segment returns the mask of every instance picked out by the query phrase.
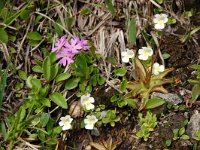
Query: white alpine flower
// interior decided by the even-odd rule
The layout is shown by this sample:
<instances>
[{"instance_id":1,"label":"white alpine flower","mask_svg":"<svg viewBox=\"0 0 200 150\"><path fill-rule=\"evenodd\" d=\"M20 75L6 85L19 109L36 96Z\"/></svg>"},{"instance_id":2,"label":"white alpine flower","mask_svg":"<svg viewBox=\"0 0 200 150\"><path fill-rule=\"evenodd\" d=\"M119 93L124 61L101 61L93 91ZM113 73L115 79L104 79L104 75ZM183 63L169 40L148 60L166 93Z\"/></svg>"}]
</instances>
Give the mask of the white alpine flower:
<instances>
[{"instance_id":1,"label":"white alpine flower","mask_svg":"<svg viewBox=\"0 0 200 150\"><path fill-rule=\"evenodd\" d=\"M149 47L142 47L142 49L139 49L138 54L139 52L139 54L138 58L141 60L147 60L148 58L149 57L153 55L153 50Z\"/></svg>"},{"instance_id":2,"label":"white alpine flower","mask_svg":"<svg viewBox=\"0 0 200 150\"><path fill-rule=\"evenodd\" d=\"M127 63L129 62L129 59L134 57L135 55L135 54L132 50L126 49L125 51L121 52L122 60L122 62Z\"/></svg>"},{"instance_id":3,"label":"white alpine flower","mask_svg":"<svg viewBox=\"0 0 200 150\"><path fill-rule=\"evenodd\" d=\"M85 128L91 130L93 129L96 122L98 122L98 118L97 120L96 116L92 115L88 115L88 117L87 115L85 120L84 118Z\"/></svg>"},{"instance_id":4,"label":"white alpine flower","mask_svg":"<svg viewBox=\"0 0 200 150\"><path fill-rule=\"evenodd\" d=\"M168 16L165 14L158 14L154 15L153 23L154 21L155 25L154 24L155 29L156 29L160 30L165 28L165 25L168 21Z\"/></svg>"},{"instance_id":5,"label":"white alpine flower","mask_svg":"<svg viewBox=\"0 0 200 150\"><path fill-rule=\"evenodd\" d=\"M94 98L89 96L91 95L88 93L86 95L82 95L81 98L81 105L85 107L87 111L88 110L94 109L94 105L91 103L94 103Z\"/></svg>"},{"instance_id":6,"label":"white alpine flower","mask_svg":"<svg viewBox=\"0 0 200 150\"><path fill-rule=\"evenodd\" d=\"M157 62L153 64L153 67L152 71L154 75L158 75L159 73L164 71L165 70L164 66L159 64L159 62L158 64Z\"/></svg>"},{"instance_id":7,"label":"white alpine flower","mask_svg":"<svg viewBox=\"0 0 200 150\"><path fill-rule=\"evenodd\" d=\"M68 130L72 128L71 122L73 121L73 117L72 119L70 115L66 115L65 117L61 117L60 119L61 121L59 123L60 126L62 126L62 130Z\"/></svg>"}]
</instances>

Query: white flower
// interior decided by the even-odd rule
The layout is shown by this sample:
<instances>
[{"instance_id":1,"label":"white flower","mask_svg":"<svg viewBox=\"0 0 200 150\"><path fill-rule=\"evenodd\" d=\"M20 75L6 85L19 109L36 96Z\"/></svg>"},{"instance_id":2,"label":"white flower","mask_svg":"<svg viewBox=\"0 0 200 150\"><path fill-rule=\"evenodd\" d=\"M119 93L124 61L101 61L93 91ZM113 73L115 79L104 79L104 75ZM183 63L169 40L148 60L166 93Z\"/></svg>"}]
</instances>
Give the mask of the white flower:
<instances>
[{"instance_id":1,"label":"white flower","mask_svg":"<svg viewBox=\"0 0 200 150\"><path fill-rule=\"evenodd\" d=\"M97 116L91 115L92 116L89 115L85 117L87 118L85 120L84 118L85 128L91 130L93 129L95 124L98 120L96 117Z\"/></svg>"},{"instance_id":2,"label":"white flower","mask_svg":"<svg viewBox=\"0 0 200 150\"><path fill-rule=\"evenodd\" d=\"M153 64L153 68L152 71L154 75L158 75L159 73L164 71L164 66L159 64L157 62Z\"/></svg>"},{"instance_id":3,"label":"white flower","mask_svg":"<svg viewBox=\"0 0 200 150\"><path fill-rule=\"evenodd\" d=\"M87 93L86 95L82 95L81 98L81 105L85 107L87 111L88 110L94 109L94 105L91 103L94 103L94 98L89 96L91 95Z\"/></svg>"},{"instance_id":4,"label":"white flower","mask_svg":"<svg viewBox=\"0 0 200 150\"><path fill-rule=\"evenodd\" d=\"M155 23L155 27L154 25L155 29L156 29L160 30L165 28L165 25L168 21L168 16L165 14L156 14L154 17L153 22Z\"/></svg>"},{"instance_id":5,"label":"white flower","mask_svg":"<svg viewBox=\"0 0 200 150\"><path fill-rule=\"evenodd\" d=\"M70 115L66 115L65 117L61 117L60 119L61 121L59 123L60 126L62 126L62 130L68 130L72 128L71 123L73 121L73 117L72 119Z\"/></svg>"},{"instance_id":6,"label":"white flower","mask_svg":"<svg viewBox=\"0 0 200 150\"><path fill-rule=\"evenodd\" d=\"M148 57L153 55L153 50L151 48L147 47L142 47L142 49L139 49L138 53L139 53L138 59L139 58L141 60L147 60L148 58Z\"/></svg>"},{"instance_id":7,"label":"white flower","mask_svg":"<svg viewBox=\"0 0 200 150\"><path fill-rule=\"evenodd\" d=\"M126 49L126 51L121 52L122 60L122 62L127 63L129 62L129 59L134 57L135 55L135 54L132 50Z\"/></svg>"}]
</instances>

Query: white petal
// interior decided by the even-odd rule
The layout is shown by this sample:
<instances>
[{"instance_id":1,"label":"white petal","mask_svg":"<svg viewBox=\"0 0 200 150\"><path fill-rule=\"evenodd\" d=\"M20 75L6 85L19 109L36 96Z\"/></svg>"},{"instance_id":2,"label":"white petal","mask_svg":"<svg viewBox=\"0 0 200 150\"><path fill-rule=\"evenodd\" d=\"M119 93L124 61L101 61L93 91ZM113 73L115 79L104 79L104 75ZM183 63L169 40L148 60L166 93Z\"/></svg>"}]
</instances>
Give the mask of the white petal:
<instances>
[{"instance_id":1,"label":"white petal","mask_svg":"<svg viewBox=\"0 0 200 150\"><path fill-rule=\"evenodd\" d=\"M141 60L147 60L148 58L148 54L147 56L143 55L140 55L137 57Z\"/></svg>"},{"instance_id":2,"label":"white petal","mask_svg":"<svg viewBox=\"0 0 200 150\"><path fill-rule=\"evenodd\" d=\"M85 127L87 129L92 130L94 128L94 124L86 124Z\"/></svg>"},{"instance_id":3,"label":"white petal","mask_svg":"<svg viewBox=\"0 0 200 150\"><path fill-rule=\"evenodd\" d=\"M64 122L60 121L59 124L61 126L65 125L64 124Z\"/></svg>"},{"instance_id":4,"label":"white petal","mask_svg":"<svg viewBox=\"0 0 200 150\"><path fill-rule=\"evenodd\" d=\"M155 29L162 30L160 29L164 29L165 25L164 23L162 24L157 23L156 25L155 23Z\"/></svg>"},{"instance_id":5,"label":"white petal","mask_svg":"<svg viewBox=\"0 0 200 150\"><path fill-rule=\"evenodd\" d=\"M71 124L65 124L62 128L62 130L67 130L71 129L72 125L71 127Z\"/></svg>"},{"instance_id":6,"label":"white petal","mask_svg":"<svg viewBox=\"0 0 200 150\"><path fill-rule=\"evenodd\" d=\"M121 51L121 56L126 56L127 54L126 50L125 52L124 50L122 53Z\"/></svg>"},{"instance_id":7,"label":"white petal","mask_svg":"<svg viewBox=\"0 0 200 150\"><path fill-rule=\"evenodd\" d=\"M158 71L153 69L152 71L154 75L158 75L160 73Z\"/></svg>"},{"instance_id":8,"label":"white petal","mask_svg":"<svg viewBox=\"0 0 200 150\"><path fill-rule=\"evenodd\" d=\"M92 97L89 98L90 103L94 103L94 98Z\"/></svg>"},{"instance_id":9,"label":"white petal","mask_svg":"<svg viewBox=\"0 0 200 150\"><path fill-rule=\"evenodd\" d=\"M153 64L153 68L159 67L159 62L158 64L157 62Z\"/></svg>"},{"instance_id":10,"label":"white petal","mask_svg":"<svg viewBox=\"0 0 200 150\"><path fill-rule=\"evenodd\" d=\"M88 110L94 109L94 105L90 103L91 104L85 105L87 111Z\"/></svg>"},{"instance_id":11,"label":"white petal","mask_svg":"<svg viewBox=\"0 0 200 150\"><path fill-rule=\"evenodd\" d=\"M160 67L160 72L163 72L164 70L164 66L162 65L158 66Z\"/></svg>"},{"instance_id":12,"label":"white petal","mask_svg":"<svg viewBox=\"0 0 200 150\"><path fill-rule=\"evenodd\" d=\"M130 50L126 52L128 53L126 54L130 57L128 58L133 58L135 55L136 54L132 51Z\"/></svg>"},{"instance_id":13,"label":"white petal","mask_svg":"<svg viewBox=\"0 0 200 150\"><path fill-rule=\"evenodd\" d=\"M143 54L144 52L143 46L142 49L139 49L138 54Z\"/></svg>"},{"instance_id":14,"label":"white petal","mask_svg":"<svg viewBox=\"0 0 200 150\"><path fill-rule=\"evenodd\" d=\"M127 57L122 57L122 62L127 63L129 62L129 58Z\"/></svg>"}]
</instances>

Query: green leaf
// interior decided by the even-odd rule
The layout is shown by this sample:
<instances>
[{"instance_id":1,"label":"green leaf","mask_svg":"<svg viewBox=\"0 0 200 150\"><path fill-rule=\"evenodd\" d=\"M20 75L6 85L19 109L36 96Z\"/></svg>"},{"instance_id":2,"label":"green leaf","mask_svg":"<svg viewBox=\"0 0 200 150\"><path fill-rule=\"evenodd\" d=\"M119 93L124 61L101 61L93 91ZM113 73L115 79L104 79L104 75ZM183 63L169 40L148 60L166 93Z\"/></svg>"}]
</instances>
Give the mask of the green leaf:
<instances>
[{"instance_id":1,"label":"green leaf","mask_svg":"<svg viewBox=\"0 0 200 150\"><path fill-rule=\"evenodd\" d=\"M43 143L46 139L45 133L39 130L38 133L38 137Z\"/></svg>"},{"instance_id":2,"label":"green leaf","mask_svg":"<svg viewBox=\"0 0 200 150\"><path fill-rule=\"evenodd\" d=\"M74 19L73 17L69 17L66 19L67 29L70 30L71 30L74 25L75 20Z\"/></svg>"},{"instance_id":3,"label":"green leaf","mask_svg":"<svg viewBox=\"0 0 200 150\"><path fill-rule=\"evenodd\" d=\"M124 100L128 102L127 103L128 106L134 108L132 109L136 109L137 108L137 104L135 99L134 99L129 98Z\"/></svg>"},{"instance_id":4,"label":"green leaf","mask_svg":"<svg viewBox=\"0 0 200 150\"><path fill-rule=\"evenodd\" d=\"M49 99L45 98L43 98L43 100L42 98L40 102L45 106L50 107L51 107L51 103Z\"/></svg>"},{"instance_id":5,"label":"green leaf","mask_svg":"<svg viewBox=\"0 0 200 150\"><path fill-rule=\"evenodd\" d=\"M157 3L162 4L163 2L163 0L155 0Z\"/></svg>"},{"instance_id":6,"label":"green leaf","mask_svg":"<svg viewBox=\"0 0 200 150\"><path fill-rule=\"evenodd\" d=\"M58 143L57 138L53 138L51 139L50 139L46 141L47 145L54 145Z\"/></svg>"},{"instance_id":7,"label":"green leaf","mask_svg":"<svg viewBox=\"0 0 200 150\"><path fill-rule=\"evenodd\" d=\"M170 56L171 55L167 53L163 53L165 54L162 54L163 59L168 59Z\"/></svg>"},{"instance_id":8,"label":"green leaf","mask_svg":"<svg viewBox=\"0 0 200 150\"><path fill-rule=\"evenodd\" d=\"M187 135L183 135L179 138L185 140L189 140L191 138Z\"/></svg>"},{"instance_id":9,"label":"green leaf","mask_svg":"<svg viewBox=\"0 0 200 150\"><path fill-rule=\"evenodd\" d=\"M105 81L104 77L100 76L99 77L97 80L98 80L98 84L101 85L102 85L106 82Z\"/></svg>"},{"instance_id":10,"label":"green leaf","mask_svg":"<svg viewBox=\"0 0 200 150\"><path fill-rule=\"evenodd\" d=\"M56 83L66 80L71 77L71 74L66 72L67 73L62 73L57 76L55 80L56 80Z\"/></svg>"},{"instance_id":11,"label":"green leaf","mask_svg":"<svg viewBox=\"0 0 200 150\"><path fill-rule=\"evenodd\" d=\"M32 70L37 73L43 73L43 70L41 66L37 65L33 67Z\"/></svg>"},{"instance_id":12,"label":"green leaf","mask_svg":"<svg viewBox=\"0 0 200 150\"><path fill-rule=\"evenodd\" d=\"M25 72L21 70L19 70L18 73L19 76L22 80L26 80L27 78L27 76Z\"/></svg>"},{"instance_id":13,"label":"green leaf","mask_svg":"<svg viewBox=\"0 0 200 150\"><path fill-rule=\"evenodd\" d=\"M131 19L128 23L128 40L131 44L135 45L136 43L136 23L135 19Z\"/></svg>"},{"instance_id":14,"label":"green leaf","mask_svg":"<svg viewBox=\"0 0 200 150\"><path fill-rule=\"evenodd\" d=\"M43 113L40 119L40 123L42 124L42 127L45 127L47 124L49 120L50 116L48 113Z\"/></svg>"},{"instance_id":15,"label":"green leaf","mask_svg":"<svg viewBox=\"0 0 200 150\"><path fill-rule=\"evenodd\" d=\"M114 17L116 15L116 11L112 3L112 0L105 0L105 3L107 8Z\"/></svg>"},{"instance_id":16,"label":"green leaf","mask_svg":"<svg viewBox=\"0 0 200 150\"><path fill-rule=\"evenodd\" d=\"M121 83L120 87L122 92L125 92L126 90L127 80L123 80Z\"/></svg>"},{"instance_id":17,"label":"green leaf","mask_svg":"<svg viewBox=\"0 0 200 150\"><path fill-rule=\"evenodd\" d=\"M47 81L49 81L51 76L51 61L49 57L47 56L44 61L42 67L43 68L44 76Z\"/></svg>"},{"instance_id":18,"label":"green leaf","mask_svg":"<svg viewBox=\"0 0 200 150\"><path fill-rule=\"evenodd\" d=\"M30 80L32 90L34 93L38 93L41 87L41 81L39 79L33 78Z\"/></svg>"},{"instance_id":19,"label":"green leaf","mask_svg":"<svg viewBox=\"0 0 200 150\"><path fill-rule=\"evenodd\" d=\"M6 31L2 28L0 28L0 41L7 44L8 40L8 35Z\"/></svg>"},{"instance_id":20,"label":"green leaf","mask_svg":"<svg viewBox=\"0 0 200 150\"><path fill-rule=\"evenodd\" d=\"M185 127L182 127L179 131L179 136L183 135L185 132Z\"/></svg>"},{"instance_id":21,"label":"green leaf","mask_svg":"<svg viewBox=\"0 0 200 150\"><path fill-rule=\"evenodd\" d=\"M63 109L67 109L68 107L66 100L60 93L56 92L50 95L50 99L59 106L63 108Z\"/></svg>"},{"instance_id":22,"label":"green leaf","mask_svg":"<svg viewBox=\"0 0 200 150\"><path fill-rule=\"evenodd\" d=\"M73 89L77 87L80 80L79 78L71 78L67 80L65 84L65 89L69 90Z\"/></svg>"},{"instance_id":23,"label":"green leaf","mask_svg":"<svg viewBox=\"0 0 200 150\"><path fill-rule=\"evenodd\" d=\"M172 142L171 139L169 139L165 141L165 144L168 148L170 146Z\"/></svg>"},{"instance_id":24,"label":"green leaf","mask_svg":"<svg viewBox=\"0 0 200 150\"><path fill-rule=\"evenodd\" d=\"M90 72L89 74L89 68L87 64L86 56L82 54L83 55L79 55L77 56L75 61L77 73L79 76L82 76L86 78L87 80L89 77Z\"/></svg>"},{"instance_id":25,"label":"green leaf","mask_svg":"<svg viewBox=\"0 0 200 150\"><path fill-rule=\"evenodd\" d=\"M91 12L91 10L87 8L85 9L84 9L80 12L80 16L84 16L90 14Z\"/></svg>"},{"instance_id":26,"label":"green leaf","mask_svg":"<svg viewBox=\"0 0 200 150\"><path fill-rule=\"evenodd\" d=\"M164 104L165 102L166 101L160 98L151 98L153 99L148 99L146 104L145 107L147 109L152 109L160 106Z\"/></svg>"},{"instance_id":27,"label":"green leaf","mask_svg":"<svg viewBox=\"0 0 200 150\"><path fill-rule=\"evenodd\" d=\"M113 71L115 76L121 76L122 77L126 74L127 70L124 68L118 68L120 69L116 69Z\"/></svg>"},{"instance_id":28,"label":"green leaf","mask_svg":"<svg viewBox=\"0 0 200 150\"><path fill-rule=\"evenodd\" d=\"M1 124L1 132L3 136L4 142L6 139L6 137L7 135L5 123L2 121Z\"/></svg>"},{"instance_id":29,"label":"green leaf","mask_svg":"<svg viewBox=\"0 0 200 150\"><path fill-rule=\"evenodd\" d=\"M192 97L191 102L194 103L200 95L200 84L195 84L192 89Z\"/></svg>"},{"instance_id":30,"label":"green leaf","mask_svg":"<svg viewBox=\"0 0 200 150\"><path fill-rule=\"evenodd\" d=\"M51 76L50 80L51 80L55 79L56 75L57 75L58 71L59 68L57 64L56 64L52 66L51 69Z\"/></svg>"},{"instance_id":31,"label":"green leaf","mask_svg":"<svg viewBox=\"0 0 200 150\"><path fill-rule=\"evenodd\" d=\"M27 37L28 39L37 41L42 40L42 37L38 32L34 31L36 32L31 32L27 34Z\"/></svg>"}]
</instances>

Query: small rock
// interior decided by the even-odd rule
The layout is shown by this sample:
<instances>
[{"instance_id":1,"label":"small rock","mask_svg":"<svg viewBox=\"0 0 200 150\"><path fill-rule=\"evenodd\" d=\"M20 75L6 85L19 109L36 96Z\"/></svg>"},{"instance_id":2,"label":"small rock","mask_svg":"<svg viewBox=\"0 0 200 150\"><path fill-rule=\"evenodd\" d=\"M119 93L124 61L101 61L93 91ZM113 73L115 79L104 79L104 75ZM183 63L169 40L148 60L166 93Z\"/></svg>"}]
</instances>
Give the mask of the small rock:
<instances>
[{"instance_id":1,"label":"small rock","mask_svg":"<svg viewBox=\"0 0 200 150\"><path fill-rule=\"evenodd\" d=\"M183 100L180 98L181 97L176 94L170 93L165 94L157 92L153 92L151 95L151 98L155 98L155 97L164 99L165 101L169 103L176 104L176 105L182 103Z\"/></svg>"},{"instance_id":2,"label":"small rock","mask_svg":"<svg viewBox=\"0 0 200 150\"><path fill-rule=\"evenodd\" d=\"M69 114L74 118L81 117L84 113L82 109L80 101L74 101L70 106L69 110Z\"/></svg>"},{"instance_id":3,"label":"small rock","mask_svg":"<svg viewBox=\"0 0 200 150\"><path fill-rule=\"evenodd\" d=\"M196 109L193 115L192 115L188 124L187 129L188 130L186 130L189 136L193 138L194 138L197 130L200 130L200 114Z\"/></svg>"}]
</instances>

